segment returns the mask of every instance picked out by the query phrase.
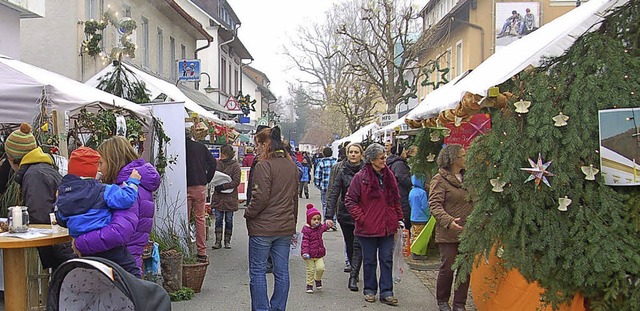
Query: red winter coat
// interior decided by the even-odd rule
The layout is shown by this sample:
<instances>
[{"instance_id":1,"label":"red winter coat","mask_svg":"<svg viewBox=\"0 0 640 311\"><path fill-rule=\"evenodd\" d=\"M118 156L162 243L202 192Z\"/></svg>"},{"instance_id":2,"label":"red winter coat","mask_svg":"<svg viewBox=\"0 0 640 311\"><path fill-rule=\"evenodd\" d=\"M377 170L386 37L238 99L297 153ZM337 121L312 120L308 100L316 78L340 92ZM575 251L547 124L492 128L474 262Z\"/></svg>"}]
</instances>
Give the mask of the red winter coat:
<instances>
[{"instance_id":1,"label":"red winter coat","mask_svg":"<svg viewBox=\"0 0 640 311\"><path fill-rule=\"evenodd\" d=\"M315 259L322 258L326 255L326 249L323 242L322 234L328 230L327 225L323 224L315 228L312 228L308 225L306 223L302 230L303 238L301 246L301 255L309 254L311 258Z\"/></svg>"},{"instance_id":2,"label":"red winter coat","mask_svg":"<svg viewBox=\"0 0 640 311\"><path fill-rule=\"evenodd\" d=\"M248 153L250 154L245 154L245 155L242 161L242 166L245 167L251 167L255 159L255 155L252 153Z\"/></svg>"},{"instance_id":3,"label":"red winter coat","mask_svg":"<svg viewBox=\"0 0 640 311\"><path fill-rule=\"evenodd\" d=\"M398 221L403 220L404 216L400 203L400 198L395 177L389 168L386 165L381 172L383 182L382 189L379 185L379 180L371 165L368 163L353 177L345 198L345 206L354 219L355 223L354 235L365 237L383 237L392 235L396 233L398 226Z\"/></svg>"}]
</instances>

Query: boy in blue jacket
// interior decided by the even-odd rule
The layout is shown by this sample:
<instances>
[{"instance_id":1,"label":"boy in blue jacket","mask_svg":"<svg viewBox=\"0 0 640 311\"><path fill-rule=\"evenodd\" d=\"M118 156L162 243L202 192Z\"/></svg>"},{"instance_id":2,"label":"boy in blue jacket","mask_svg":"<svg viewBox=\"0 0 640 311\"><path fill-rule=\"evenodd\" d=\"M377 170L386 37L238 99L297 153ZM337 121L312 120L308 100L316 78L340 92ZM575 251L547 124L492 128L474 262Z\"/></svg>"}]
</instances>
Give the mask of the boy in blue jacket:
<instances>
[{"instance_id":1,"label":"boy in blue jacket","mask_svg":"<svg viewBox=\"0 0 640 311\"><path fill-rule=\"evenodd\" d=\"M62 178L62 182L58 188L57 199L55 206L56 212L56 219L59 225L69 228L69 235L75 238L85 233L105 227L111 222L112 214L111 209L129 209L138 198L138 187L141 176L135 169L122 187L115 185L108 185L102 184L95 179L97 175L101 155L96 151L87 147L81 147L72 152L68 164L68 174ZM100 253L93 255L108 259L116 263L136 277L141 278L140 269L125 245Z\"/></svg>"},{"instance_id":2,"label":"boy in blue jacket","mask_svg":"<svg viewBox=\"0 0 640 311\"><path fill-rule=\"evenodd\" d=\"M410 178L413 186L409 193L409 202L411 210L411 238L410 240L412 244L423 229L427 223L430 217L430 213L428 205L428 195L424 188L425 180L414 175Z\"/></svg>"},{"instance_id":3,"label":"boy in blue jacket","mask_svg":"<svg viewBox=\"0 0 640 311\"><path fill-rule=\"evenodd\" d=\"M299 198L302 198L303 191L306 199L309 199L309 187L308 187L311 177L310 179L311 173L311 166L307 159L308 158L303 158L301 163L302 167L301 177L299 187Z\"/></svg>"}]
</instances>

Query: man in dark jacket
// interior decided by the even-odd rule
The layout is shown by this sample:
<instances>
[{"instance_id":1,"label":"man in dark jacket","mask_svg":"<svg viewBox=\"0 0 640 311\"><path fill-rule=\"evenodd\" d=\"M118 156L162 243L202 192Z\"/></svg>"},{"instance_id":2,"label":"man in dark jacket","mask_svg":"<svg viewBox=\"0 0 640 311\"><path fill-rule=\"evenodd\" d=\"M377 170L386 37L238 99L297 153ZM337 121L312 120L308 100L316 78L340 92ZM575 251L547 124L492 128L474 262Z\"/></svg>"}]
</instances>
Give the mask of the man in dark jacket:
<instances>
[{"instance_id":1,"label":"man in dark jacket","mask_svg":"<svg viewBox=\"0 0 640 311\"><path fill-rule=\"evenodd\" d=\"M14 179L20 186L23 202L28 208L30 224L50 224L49 214L54 211L53 205L56 198L56 191L61 182L62 177L53 165L53 160L51 156L43 152L41 148L37 146L36 140L31 132L31 125L23 123L20 128L9 135L5 144L6 159L15 172ZM69 242L46 247L39 247L38 251L43 267L55 269L65 261L76 257Z\"/></svg>"},{"instance_id":2,"label":"man in dark jacket","mask_svg":"<svg viewBox=\"0 0 640 311\"><path fill-rule=\"evenodd\" d=\"M188 214L190 218L192 208L194 208L196 227L197 260L205 263L208 259L206 253L205 209L206 191L206 185L212 180L216 170L216 160L206 146L187 137L186 142L186 160L187 182L187 198Z\"/></svg>"},{"instance_id":3,"label":"man in dark jacket","mask_svg":"<svg viewBox=\"0 0 640 311\"><path fill-rule=\"evenodd\" d=\"M409 193L412 187L410 168L407 163L407 151L402 145L398 144L392 147L391 152L386 161L387 165L394 174L395 177L398 184L398 188L403 212L406 229L410 230L411 224L410 220L411 212L409 201Z\"/></svg>"}]
</instances>

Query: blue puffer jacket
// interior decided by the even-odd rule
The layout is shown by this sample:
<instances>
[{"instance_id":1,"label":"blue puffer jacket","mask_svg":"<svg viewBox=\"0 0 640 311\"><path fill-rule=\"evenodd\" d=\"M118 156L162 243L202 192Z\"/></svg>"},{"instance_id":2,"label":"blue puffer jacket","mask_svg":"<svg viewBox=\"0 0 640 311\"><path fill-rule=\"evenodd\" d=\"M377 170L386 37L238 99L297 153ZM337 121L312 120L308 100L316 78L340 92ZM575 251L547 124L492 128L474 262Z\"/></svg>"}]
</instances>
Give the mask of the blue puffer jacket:
<instances>
[{"instance_id":1,"label":"blue puffer jacket","mask_svg":"<svg viewBox=\"0 0 640 311\"><path fill-rule=\"evenodd\" d=\"M126 181L134 168L138 171L142 178L138 191L138 198L131 208L124 210L114 210L112 221L109 225L101 229L84 234L78 237L75 241L75 245L79 252L84 255L90 255L109 250L118 246L126 246L134 257L140 267L142 266L142 255L144 247L149 242L149 235L152 228L155 208L153 191L157 190L160 184L160 176L153 166L140 158L131 162L121 169L117 178L116 185Z\"/></svg>"},{"instance_id":2,"label":"blue puffer jacket","mask_svg":"<svg viewBox=\"0 0 640 311\"><path fill-rule=\"evenodd\" d=\"M85 233L105 227L111 222L112 216L110 209L127 209L131 207L136 200L139 192L134 188L128 186L122 187L115 185L108 185L102 184L94 179L82 179L74 174L69 174L63 177L62 182L58 190L58 197L55 204L57 221L61 226L69 228L69 235L75 238ZM140 181L136 179L129 178L126 183L138 185Z\"/></svg>"},{"instance_id":3,"label":"blue puffer jacket","mask_svg":"<svg viewBox=\"0 0 640 311\"><path fill-rule=\"evenodd\" d=\"M413 187L409 193L409 202L411 209L411 222L420 223L427 223L430 217L430 213L428 203L428 196L427 192L423 189L424 185L424 179L418 178L415 174L411 178Z\"/></svg>"}]
</instances>

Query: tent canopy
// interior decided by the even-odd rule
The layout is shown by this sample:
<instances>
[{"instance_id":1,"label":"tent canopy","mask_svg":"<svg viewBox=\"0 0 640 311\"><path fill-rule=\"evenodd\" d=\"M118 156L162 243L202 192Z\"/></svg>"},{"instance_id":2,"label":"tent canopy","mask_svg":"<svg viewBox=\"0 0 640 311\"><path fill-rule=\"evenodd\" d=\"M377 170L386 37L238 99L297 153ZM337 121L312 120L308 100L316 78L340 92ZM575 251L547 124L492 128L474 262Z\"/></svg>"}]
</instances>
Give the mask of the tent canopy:
<instances>
[{"instance_id":1,"label":"tent canopy","mask_svg":"<svg viewBox=\"0 0 640 311\"><path fill-rule=\"evenodd\" d=\"M530 65L539 66L544 57L554 57L562 55L575 41L579 37L586 32L594 30L594 25L602 20L606 12L610 9L624 4L629 0L591 0L559 17L535 31L499 50L487 59L465 77L458 82L452 81L446 85L428 94L426 98L413 110L406 117L412 120L422 120L436 116L439 112L449 109L454 109L466 91L485 96L489 88L502 83Z\"/></svg>"},{"instance_id":2,"label":"tent canopy","mask_svg":"<svg viewBox=\"0 0 640 311\"><path fill-rule=\"evenodd\" d=\"M374 122L370 124L362 127L350 135L344 138L337 140L333 142L331 147L333 152L333 156L337 158L338 151L338 147L341 143L349 141L350 142L358 142L356 143L362 142L369 132L375 133L380 127L377 123Z\"/></svg>"},{"instance_id":3,"label":"tent canopy","mask_svg":"<svg viewBox=\"0 0 640 311\"><path fill-rule=\"evenodd\" d=\"M182 92L179 87L171 83L156 77L130 65L122 63L135 74L136 78L145 84L150 93L150 98L153 100L162 94L166 95L166 101L184 102L185 108L209 120L224 126L232 127L236 126L234 121L224 121L205 109ZM113 64L109 64L109 65L85 82L86 85L96 87L100 83L100 79L108 73L114 70Z\"/></svg>"},{"instance_id":4,"label":"tent canopy","mask_svg":"<svg viewBox=\"0 0 640 311\"><path fill-rule=\"evenodd\" d=\"M74 80L32 65L0 55L0 112L0 123L20 123L24 122L31 123L39 110L35 102L44 94L49 97L53 105L52 109L59 111L67 111L72 115L80 109L92 103L104 107L118 107L126 109L143 119L150 120L151 114L150 109L113 95L91 87Z\"/></svg>"}]
</instances>

